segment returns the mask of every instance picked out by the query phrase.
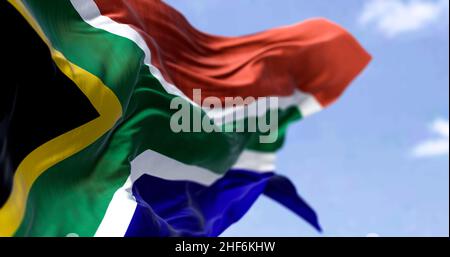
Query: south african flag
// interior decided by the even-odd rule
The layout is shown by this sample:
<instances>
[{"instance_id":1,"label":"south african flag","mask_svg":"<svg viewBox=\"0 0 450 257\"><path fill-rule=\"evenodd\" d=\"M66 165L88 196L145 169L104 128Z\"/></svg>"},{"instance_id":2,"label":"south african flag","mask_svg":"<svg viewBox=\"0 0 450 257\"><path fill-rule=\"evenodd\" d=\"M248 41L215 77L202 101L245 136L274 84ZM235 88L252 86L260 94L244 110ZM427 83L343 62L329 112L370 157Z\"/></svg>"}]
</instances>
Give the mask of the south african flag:
<instances>
[{"instance_id":1,"label":"south african flag","mask_svg":"<svg viewBox=\"0 0 450 257\"><path fill-rule=\"evenodd\" d=\"M288 125L331 105L370 61L370 56L346 30L326 19L312 19L290 26L241 37L221 37L207 34L194 29L181 14L160 0L9 0L0 2L0 18L3 25L2 50L2 81L0 99L0 236L64 236L74 234L81 236L217 236L243 216L260 195L264 194L290 209L320 231L320 226L315 212L298 194L289 179L275 173L276 152L282 147ZM171 106L175 98L190 107L190 125L199 117L215 128L231 127L209 131L174 131L171 122L178 111ZM270 142L261 142L262 131L237 130L242 121L269 119L276 116L278 125ZM218 100L223 112L214 112L195 101L195 90L201 90L200 100L214 97ZM247 109L264 99L277 99L278 106L260 108L251 116ZM258 100L249 102L247 106L230 106L225 103L228 97Z\"/></svg>"}]
</instances>

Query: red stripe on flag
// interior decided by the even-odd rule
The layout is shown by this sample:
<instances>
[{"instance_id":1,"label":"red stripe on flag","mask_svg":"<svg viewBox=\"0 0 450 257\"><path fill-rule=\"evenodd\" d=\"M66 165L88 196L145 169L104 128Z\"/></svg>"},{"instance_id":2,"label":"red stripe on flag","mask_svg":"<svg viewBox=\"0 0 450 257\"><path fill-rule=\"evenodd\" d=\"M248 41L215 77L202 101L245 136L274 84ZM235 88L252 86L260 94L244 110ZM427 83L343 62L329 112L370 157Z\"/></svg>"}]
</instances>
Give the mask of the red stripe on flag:
<instances>
[{"instance_id":1,"label":"red stripe on flag","mask_svg":"<svg viewBox=\"0 0 450 257\"><path fill-rule=\"evenodd\" d=\"M205 34L193 28L185 18L173 8L158 0L95 0L102 14L119 23L128 24L143 37L152 53L152 64L159 69L166 80L175 85L188 96L192 98L192 89L202 89L202 97L215 96L222 99L228 96L256 97L265 96L289 96L297 89L314 96L325 107L336 100L350 83L364 68L372 58L349 33L339 26L324 19L313 19L292 26L275 29L243 37L224 37Z\"/></svg>"}]
</instances>

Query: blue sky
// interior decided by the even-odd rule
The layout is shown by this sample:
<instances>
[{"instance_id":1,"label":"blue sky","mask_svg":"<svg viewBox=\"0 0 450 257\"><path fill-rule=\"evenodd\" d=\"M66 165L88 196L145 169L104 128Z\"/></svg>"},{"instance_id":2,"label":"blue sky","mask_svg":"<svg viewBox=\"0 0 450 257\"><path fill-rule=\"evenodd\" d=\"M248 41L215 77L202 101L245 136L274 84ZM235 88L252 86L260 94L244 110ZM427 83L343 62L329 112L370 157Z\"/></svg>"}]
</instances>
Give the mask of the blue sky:
<instances>
[{"instance_id":1,"label":"blue sky","mask_svg":"<svg viewBox=\"0 0 450 257\"><path fill-rule=\"evenodd\" d=\"M342 25L354 34L373 56L374 60L368 68L353 84L339 102L330 108L291 127L287 143L279 155L278 172L290 177L301 193L317 211L325 232L321 235L289 212L266 198L262 198L239 223L229 229L223 236L364 236L371 234L384 236L449 236L449 124L449 29L448 0L322 0L318 1L300 0L165 0L183 13L198 28L209 33L225 35L242 35L298 22L311 17L325 17Z\"/></svg>"}]
</instances>

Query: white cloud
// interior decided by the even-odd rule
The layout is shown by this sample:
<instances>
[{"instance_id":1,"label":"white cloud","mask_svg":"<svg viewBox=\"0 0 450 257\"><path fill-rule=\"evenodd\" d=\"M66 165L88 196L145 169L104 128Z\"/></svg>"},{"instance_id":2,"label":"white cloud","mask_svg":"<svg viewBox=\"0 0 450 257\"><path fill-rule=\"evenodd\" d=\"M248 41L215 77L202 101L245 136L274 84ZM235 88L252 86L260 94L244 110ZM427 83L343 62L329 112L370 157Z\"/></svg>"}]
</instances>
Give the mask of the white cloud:
<instances>
[{"instance_id":1,"label":"white cloud","mask_svg":"<svg viewBox=\"0 0 450 257\"><path fill-rule=\"evenodd\" d=\"M449 120L438 119L430 125L430 131L439 136L437 138L429 139L417 145L413 150L413 155L420 158L427 157L431 157L449 155Z\"/></svg>"},{"instance_id":2,"label":"white cloud","mask_svg":"<svg viewBox=\"0 0 450 257\"><path fill-rule=\"evenodd\" d=\"M366 3L359 20L361 24L366 25L372 24L381 32L388 37L393 37L406 32L410 32L426 28L428 26L436 23L445 16L448 16L449 0L371 0Z\"/></svg>"}]
</instances>

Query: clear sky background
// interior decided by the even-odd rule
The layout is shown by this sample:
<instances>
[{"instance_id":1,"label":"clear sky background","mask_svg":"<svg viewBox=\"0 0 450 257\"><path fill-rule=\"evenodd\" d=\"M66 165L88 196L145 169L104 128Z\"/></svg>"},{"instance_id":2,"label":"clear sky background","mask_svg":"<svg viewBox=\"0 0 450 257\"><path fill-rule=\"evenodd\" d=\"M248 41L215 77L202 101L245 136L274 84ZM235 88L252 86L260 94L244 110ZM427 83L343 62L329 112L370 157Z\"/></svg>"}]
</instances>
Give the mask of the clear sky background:
<instances>
[{"instance_id":1,"label":"clear sky background","mask_svg":"<svg viewBox=\"0 0 450 257\"><path fill-rule=\"evenodd\" d=\"M373 56L374 60L367 69L352 85L339 102L323 112L300 122L290 128L287 143L279 155L278 172L289 176L296 185L300 193L318 212L325 233L319 234L297 217L270 200L262 197L242 220L225 232L223 236L365 236L369 234L377 234L383 236L449 236L449 21L448 0L264 0L165 0L183 13L198 28L209 33L225 35L242 35L294 23L313 17L325 17L340 24L353 33Z\"/></svg>"}]
</instances>

